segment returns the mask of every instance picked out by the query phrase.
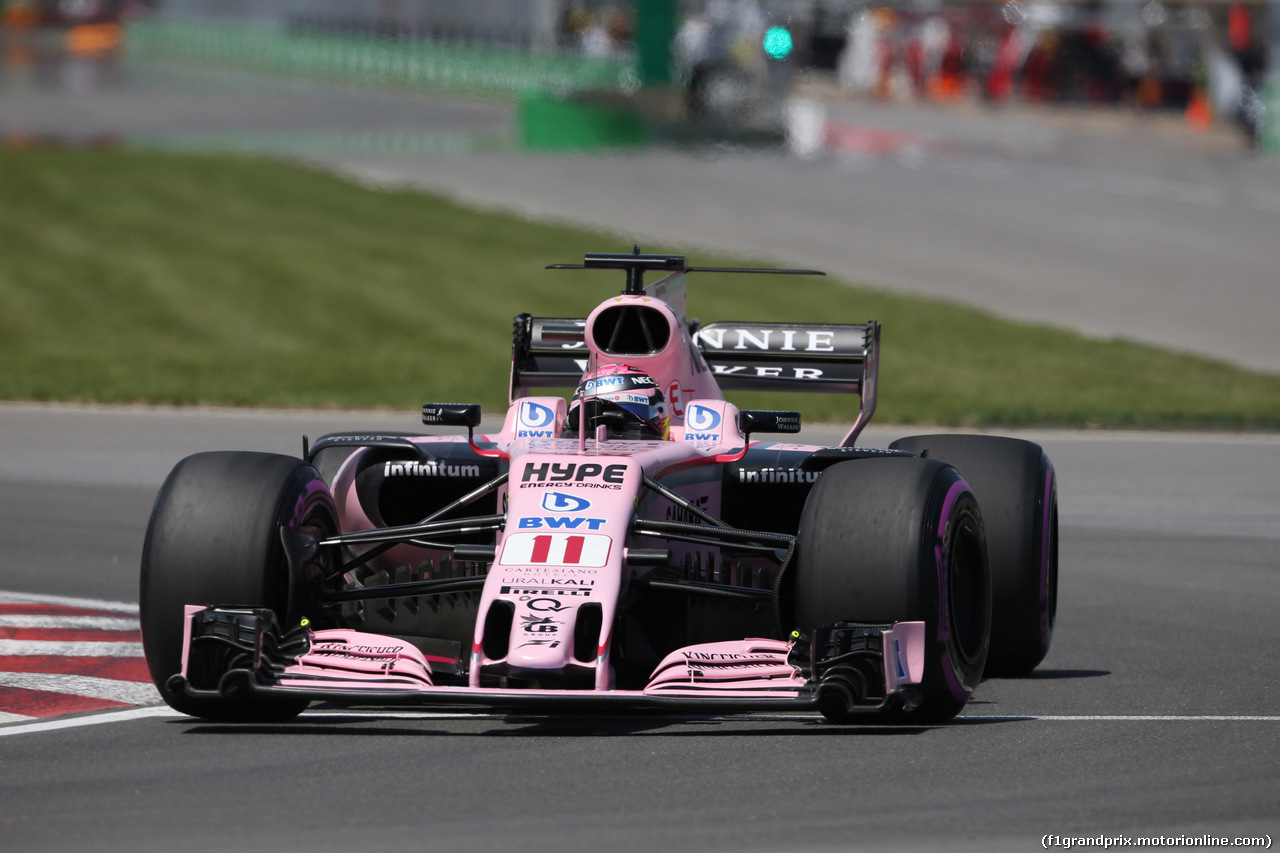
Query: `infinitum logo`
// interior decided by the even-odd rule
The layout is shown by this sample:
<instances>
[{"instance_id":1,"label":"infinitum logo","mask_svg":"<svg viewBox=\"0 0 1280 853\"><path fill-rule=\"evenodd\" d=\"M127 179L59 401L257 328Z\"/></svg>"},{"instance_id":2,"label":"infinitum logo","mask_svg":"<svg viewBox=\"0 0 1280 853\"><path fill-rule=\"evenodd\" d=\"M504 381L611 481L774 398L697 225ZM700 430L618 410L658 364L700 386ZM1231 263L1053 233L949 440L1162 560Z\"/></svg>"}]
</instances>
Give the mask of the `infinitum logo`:
<instances>
[{"instance_id":1,"label":"infinitum logo","mask_svg":"<svg viewBox=\"0 0 1280 853\"><path fill-rule=\"evenodd\" d=\"M442 463L436 460L427 461L389 461L384 464L384 477L406 476L429 477L479 477L481 473L479 465L451 465Z\"/></svg>"},{"instance_id":2,"label":"infinitum logo","mask_svg":"<svg viewBox=\"0 0 1280 853\"><path fill-rule=\"evenodd\" d=\"M799 469L765 467L757 469L740 469L735 472L738 480L743 483L815 483L822 471L807 471Z\"/></svg>"}]
</instances>

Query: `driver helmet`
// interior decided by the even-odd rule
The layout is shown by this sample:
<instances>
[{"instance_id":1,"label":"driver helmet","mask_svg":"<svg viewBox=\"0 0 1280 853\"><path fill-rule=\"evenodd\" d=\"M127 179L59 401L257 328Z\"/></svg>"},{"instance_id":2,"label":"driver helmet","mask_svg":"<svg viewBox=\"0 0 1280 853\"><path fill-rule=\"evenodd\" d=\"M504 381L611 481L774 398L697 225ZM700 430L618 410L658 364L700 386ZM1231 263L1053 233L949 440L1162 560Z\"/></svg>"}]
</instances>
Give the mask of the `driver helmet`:
<instances>
[{"instance_id":1,"label":"driver helmet","mask_svg":"<svg viewBox=\"0 0 1280 853\"><path fill-rule=\"evenodd\" d=\"M625 410L641 422L646 431L665 440L668 436L669 411L663 394L658 384L650 375L639 369L626 364L609 364L601 367L585 375L575 391L568 412L568 428L576 431L579 421L579 405L586 400L588 418L600 411L615 409Z\"/></svg>"}]
</instances>

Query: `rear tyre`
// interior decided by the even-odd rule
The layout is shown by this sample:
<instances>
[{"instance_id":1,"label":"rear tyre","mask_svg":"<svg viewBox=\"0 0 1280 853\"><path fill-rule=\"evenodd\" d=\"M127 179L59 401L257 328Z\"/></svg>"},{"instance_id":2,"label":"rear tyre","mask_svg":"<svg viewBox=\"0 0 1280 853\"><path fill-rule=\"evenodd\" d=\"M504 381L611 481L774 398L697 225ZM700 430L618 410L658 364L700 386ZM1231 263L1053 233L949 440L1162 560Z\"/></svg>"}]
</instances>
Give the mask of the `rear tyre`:
<instances>
[{"instance_id":1,"label":"rear tyre","mask_svg":"<svg viewBox=\"0 0 1280 853\"><path fill-rule=\"evenodd\" d=\"M929 457L954 465L976 493L986 527L993 591L991 648L986 669L987 676L1022 677L1029 675L1048 653L1056 616L1058 569L1056 477L1051 462L1038 445L1022 440L991 436L961 435L927 435L903 438L890 447L918 453L927 450Z\"/></svg>"},{"instance_id":2,"label":"rear tyre","mask_svg":"<svg viewBox=\"0 0 1280 853\"><path fill-rule=\"evenodd\" d=\"M933 460L892 457L845 462L828 468L813 488L805 504L799 528L793 591L796 626L806 632L838 622L886 623L918 620L926 623L926 656L920 707L910 712L893 711L878 719L885 722L939 722L952 718L963 708L981 679L987 654L990 625L990 583L982 518L973 494L954 468ZM823 705L823 714L840 723L869 718Z\"/></svg>"},{"instance_id":3,"label":"rear tyre","mask_svg":"<svg viewBox=\"0 0 1280 853\"><path fill-rule=\"evenodd\" d=\"M329 490L314 467L294 458L273 454L242 452L211 452L187 457L173 469L158 493L146 535L141 565L140 614L144 652L152 679L168 706L188 715L228 721L282 721L298 715L308 704L305 699L269 700L253 697L206 699L175 693L166 684L181 668L185 604L267 607L275 612L283 627L289 627L306 615L320 615L318 599L328 567L321 555L314 553L290 566L281 537L281 528L289 527L318 539L337 532L336 514Z\"/></svg>"}]
</instances>

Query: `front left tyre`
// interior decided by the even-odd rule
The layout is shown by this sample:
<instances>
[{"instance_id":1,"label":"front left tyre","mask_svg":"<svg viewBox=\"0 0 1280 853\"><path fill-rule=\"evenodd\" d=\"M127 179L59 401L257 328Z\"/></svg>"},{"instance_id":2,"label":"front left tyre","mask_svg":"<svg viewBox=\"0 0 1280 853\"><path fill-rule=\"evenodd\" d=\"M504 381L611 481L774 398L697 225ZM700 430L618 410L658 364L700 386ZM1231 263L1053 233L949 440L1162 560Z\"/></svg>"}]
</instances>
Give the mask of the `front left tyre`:
<instances>
[{"instance_id":1,"label":"front left tyre","mask_svg":"<svg viewBox=\"0 0 1280 853\"><path fill-rule=\"evenodd\" d=\"M312 547L303 556L286 554L283 535L314 543L337 531L336 512L330 491L314 467L290 456L249 452L209 452L186 457L173 469L158 493L147 530L141 565L140 615L144 652L152 679L167 705L185 714L219 720L268 722L290 719L305 710L307 700L262 698L249 695L216 698L194 697L170 689L167 682L180 671L186 605L225 605L270 608L286 628L307 616L314 618L320 614L319 594L331 569L320 550Z\"/></svg>"},{"instance_id":2,"label":"front left tyre","mask_svg":"<svg viewBox=\"0 0 1280 853\"><path fill-rule=\"evenodd\" d=\"M890 457L843 462L827 468L808 496L799 526L792 590L795 626L804 633L841 623L885 624L913 621L925 622L925 664L918 709L891 709L874 716L839 701L820 704L821 713L836 722L942 723L961 711L981 679L988 651L991 620L991 588L983 520L972 492L955 468L933 459Z\"/></svg>"}]
</instances>

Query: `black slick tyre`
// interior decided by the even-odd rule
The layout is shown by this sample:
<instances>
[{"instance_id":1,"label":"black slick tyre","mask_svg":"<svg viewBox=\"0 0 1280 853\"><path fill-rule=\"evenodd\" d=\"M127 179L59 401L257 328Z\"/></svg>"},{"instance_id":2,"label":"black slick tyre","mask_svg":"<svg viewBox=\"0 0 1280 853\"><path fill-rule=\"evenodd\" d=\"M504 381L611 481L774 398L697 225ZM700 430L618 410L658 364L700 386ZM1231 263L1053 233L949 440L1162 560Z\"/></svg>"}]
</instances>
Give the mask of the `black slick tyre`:
<instances>
[{"instance_id":1,"label":"black slick tyre","mask_svg":"<svg viewBox=\"0 0 1280 853\"><path fill-rule=\"evenodd\" d=\"M188 715L228 721L278 721L292 718L306 708L307 700L245 697L208 699L171 691L166 682L181 669L185 604L267 607L275 612L283 628L291 627L303 616L319 616L317 599L326 570L319 557L290 564L282 540L281 528L294 528L318 538L337 532L333 499L316 469L300 460L282 455L246 452L210 452L187 457L173 469L157 495L147 531L141 564L140 617L144 651L151 677L168 706Z\"/></svg>"},{"instance_id":2,"label":"black slick tyre","mask_svg":"<svg viewBox=\"0 0 1280 853\"><path fill-rule=\"evenodd\" d=\"M890 711L879 717L823 706L822 713L837 722L941 722L960 712L981 680L987 654L990 620L990 587L983 523L975 498L953 467L932 460L895 457L844 462L828 468L811 491L801 517L792 590L796 627L806 632L839 622L882 623L921 621L926 625L926 654L920 706L912 711Z\"/></svg>"},{"instance_id":3,"label":"black slick tyre","mask_svg":"<svg viewBox=\"0 0 1280 853\"><path fill-rule=\"evenodd\" d=\"M890 447L920 453L955 466L973 489L984 516L992 575L993 605L991 649L987 664L987 676L1022 677L1029 675L1049 652L1056 616L1058 573L1058 560L1056 476L1052 464L1039 445L1023 440L992 436L942 434L915 436L895 441Z\"/></svg>"}]
</instances>

